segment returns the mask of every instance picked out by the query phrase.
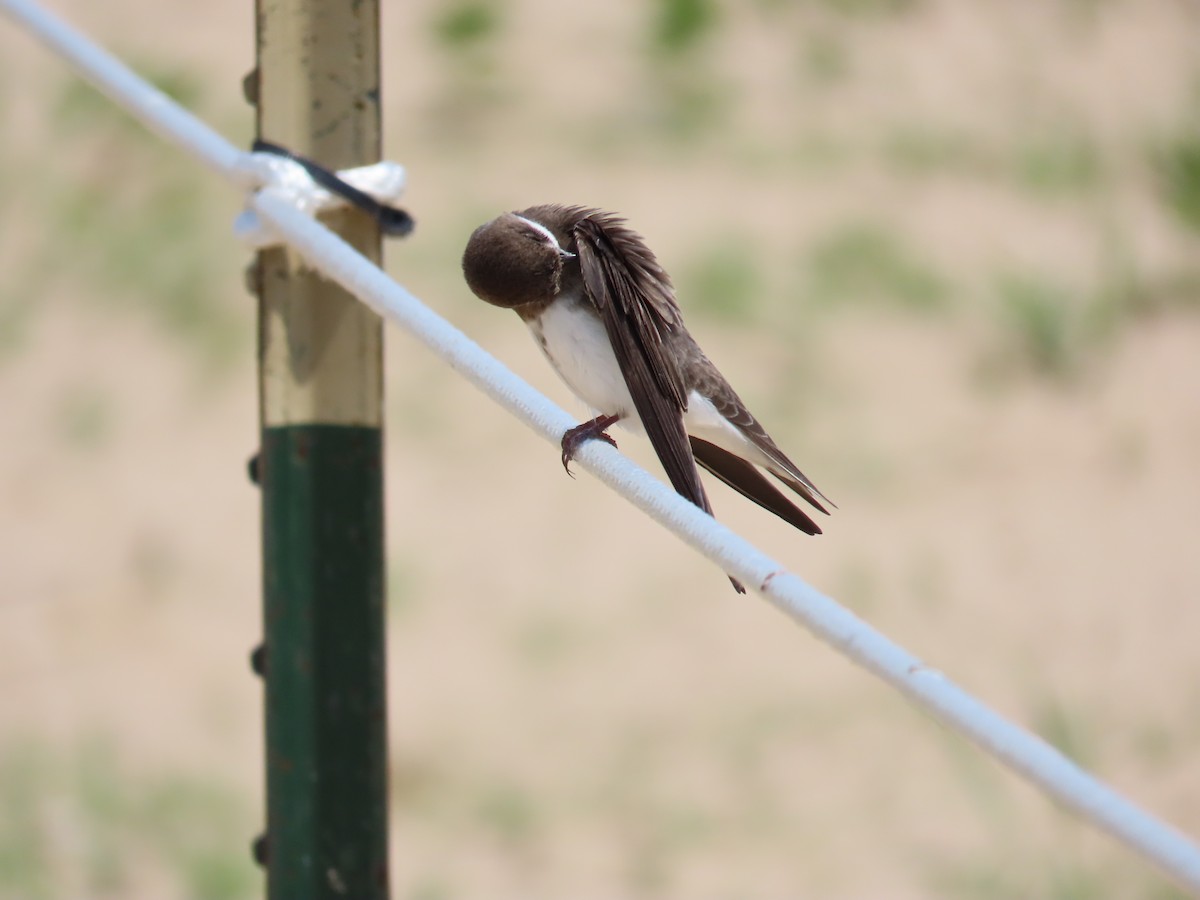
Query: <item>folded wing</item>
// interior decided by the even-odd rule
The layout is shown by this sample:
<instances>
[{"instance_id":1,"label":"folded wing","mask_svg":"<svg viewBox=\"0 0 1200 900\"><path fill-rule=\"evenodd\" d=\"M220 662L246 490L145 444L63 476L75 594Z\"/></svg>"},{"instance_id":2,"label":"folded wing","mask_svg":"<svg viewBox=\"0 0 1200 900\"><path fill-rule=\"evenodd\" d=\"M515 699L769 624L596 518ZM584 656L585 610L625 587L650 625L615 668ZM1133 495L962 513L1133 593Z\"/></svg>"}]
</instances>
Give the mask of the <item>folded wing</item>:
<instances>
[{"instance_id":1,"label":"folded wing","mask_svg":"<svg viewBox=\"0 0 1200 900\"><path fill-rule=\"evenodd\" d=\"M676 492L711 514L711 507L698 474L682 415L686 408L686 390L679 365L666 346L671 331L682 326L670 281L640 237L615 216L598 212L581 219L573 228L585 289L600 315L644 429Z\"/></svg>"}]
</instances>

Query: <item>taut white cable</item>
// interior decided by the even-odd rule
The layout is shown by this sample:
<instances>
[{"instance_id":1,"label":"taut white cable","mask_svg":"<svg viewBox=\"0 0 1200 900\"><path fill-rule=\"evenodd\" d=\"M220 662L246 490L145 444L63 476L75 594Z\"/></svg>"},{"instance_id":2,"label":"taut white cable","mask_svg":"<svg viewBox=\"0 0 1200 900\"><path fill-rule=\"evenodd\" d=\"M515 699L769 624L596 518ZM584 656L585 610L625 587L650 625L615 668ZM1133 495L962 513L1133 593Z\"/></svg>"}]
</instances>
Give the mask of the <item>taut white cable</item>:
<instances>
[{"instance_id":1,"label":"taut white cable","mask_svg":"<svg viewBox=\"0 0 1200 900\"><path fill-rule=\"evenodd\" d=\"M1200 896L1200 850L1190 840L1101 783L1043 741L1011 723L719 523L601 441L584 443L576 457L578 462L661 524L859 665L871 671L949 727L961 733L1055 799L1144 857ZM276 184L253 195L250 205L275 234L299 250L309 263L427 345L437 355L542 436L555 444L575 421L332 233L299 209L296 193ZM181 146L244 189L275 180L261 175L241 152L107 54L27 0L0 0L0 8L35 32L48 45L77 66L100 89L142 119L151 129Z\"/></svg>"},{"instance_id":2,"label":"taut white cable","mask_svg":"<svg viewBox=\"0 0 1200 900\"><path fill-rule=\"evenodd\" d=\"M640 468L602 441L583 443L575 460L657 521L858 664L879 676L949 727L961 733L1054 798L1155 863L1193 891L1200 893L1200 850L1183 835L1144 812L1037 737L1019 728L808 584ZM306 259L381 315L410 332L483 391L555 445L575 421L341 240L268 189L258 195L253 205Z\"/></svg>"}]
</instances>

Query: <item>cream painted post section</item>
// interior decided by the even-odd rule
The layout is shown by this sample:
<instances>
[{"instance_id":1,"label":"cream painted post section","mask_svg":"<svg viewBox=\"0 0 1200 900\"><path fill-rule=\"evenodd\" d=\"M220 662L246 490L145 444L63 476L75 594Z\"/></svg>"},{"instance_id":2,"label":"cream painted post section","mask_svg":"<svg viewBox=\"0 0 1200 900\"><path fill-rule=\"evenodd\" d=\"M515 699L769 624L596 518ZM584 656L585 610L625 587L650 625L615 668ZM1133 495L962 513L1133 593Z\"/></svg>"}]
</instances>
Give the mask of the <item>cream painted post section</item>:
<instances>
[{"instance_id":1,"label":"cream painted post section","mask_svg":"<svg viewBox=\"0 0 1200 900\"><path fill-rule=\"evenodd\" d=\"M335 170L375 162L380 158L378 3L346 0L258 0L258 135ZM261 303L260 313L261 407L264 427L294 424L381 425L382 385L382 331L379 317L334 284L306 269L292 250L277 248L260 253L258 268ZM340 210L322 219L373 262L381 259L378 225L358 210Z\"/></svg>"}]
</instances>

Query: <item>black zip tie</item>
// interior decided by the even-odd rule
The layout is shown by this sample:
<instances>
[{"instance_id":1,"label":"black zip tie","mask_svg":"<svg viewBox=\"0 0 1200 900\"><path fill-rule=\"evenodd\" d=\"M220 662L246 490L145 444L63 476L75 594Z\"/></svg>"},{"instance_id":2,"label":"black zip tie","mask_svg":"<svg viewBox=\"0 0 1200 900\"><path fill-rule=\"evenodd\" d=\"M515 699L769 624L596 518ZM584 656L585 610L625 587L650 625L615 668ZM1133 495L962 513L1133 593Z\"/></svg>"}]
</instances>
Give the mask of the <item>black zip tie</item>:
<instances>
[{"instance_id":1,"label":"black zip tie","mask_svg":"<svg viewBox=\"0 0 1200 900\"><path fill-rule=\"evenodd\" d=\"M315 183L371 216L379 225L384 234L396 237L404 237L412 232L415 224L413 218L404 210L384 204L340 178L336 173L309 159L270 142L257 138L252 145L252 151L267 153L289 159L303 167Z\"/></svg>"}]
</instances>

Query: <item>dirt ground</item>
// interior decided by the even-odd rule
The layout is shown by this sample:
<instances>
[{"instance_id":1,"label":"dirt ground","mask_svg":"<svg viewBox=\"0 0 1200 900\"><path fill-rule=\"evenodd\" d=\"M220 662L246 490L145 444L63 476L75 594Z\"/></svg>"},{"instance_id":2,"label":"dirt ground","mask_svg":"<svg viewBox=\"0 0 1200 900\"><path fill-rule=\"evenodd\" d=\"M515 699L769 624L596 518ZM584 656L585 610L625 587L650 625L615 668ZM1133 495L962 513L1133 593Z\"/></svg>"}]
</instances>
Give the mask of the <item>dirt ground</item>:
<instances>
[{"instance_id":1,"label":"dirt ground","mask_svg":"<svg viewBox=\"0 0 1200 900\"><path fill-rule=\"evenodd\" d=\"M696 47L656 52L651 6L506 4L492 34L461 41L449 17L489 5L400 4L385 10L387 154L408 166L417 235L387 252L392 274L530 381L580 416L515 317L479 304L460 281L456 261L471 227L498 211L556 199L622 210L676 276L694 333L787 451L840 508L810 540L718 485L711 489L718 517L903 645L1184 831L1200 836L1200 562L1200 323L1194 236L1165 201L1154 148L1197 121L1196 12L1181 2L823 2L716 6L716 29ZM590 478L565 478L555 449L523 429L408 337L388 332L388 521L394 897L1116 898L1180 896L1162 877L1040 796L754 597L735 597L721 573ZM247 846L261 825L261 693L247 660L259 636L258 496L244 474L257 434L252 301L240 286L245 253L226 233L238 202L209 176L86 104L59 65L6 22L0 22L0 398L7 438L0 442L0 898L260 896ZM61 0L53 7L137 66L181 80L203 115L243 142L251 126L238 87L254 51L246 4ZM162 314L180 277L200 292L200 306ZM113 240L144 217L143 254ZM628 436L621 447L656 473L652 452ZM179 179L195 184L186 204L169 192Z\"/></svg>"}]
</instances>

